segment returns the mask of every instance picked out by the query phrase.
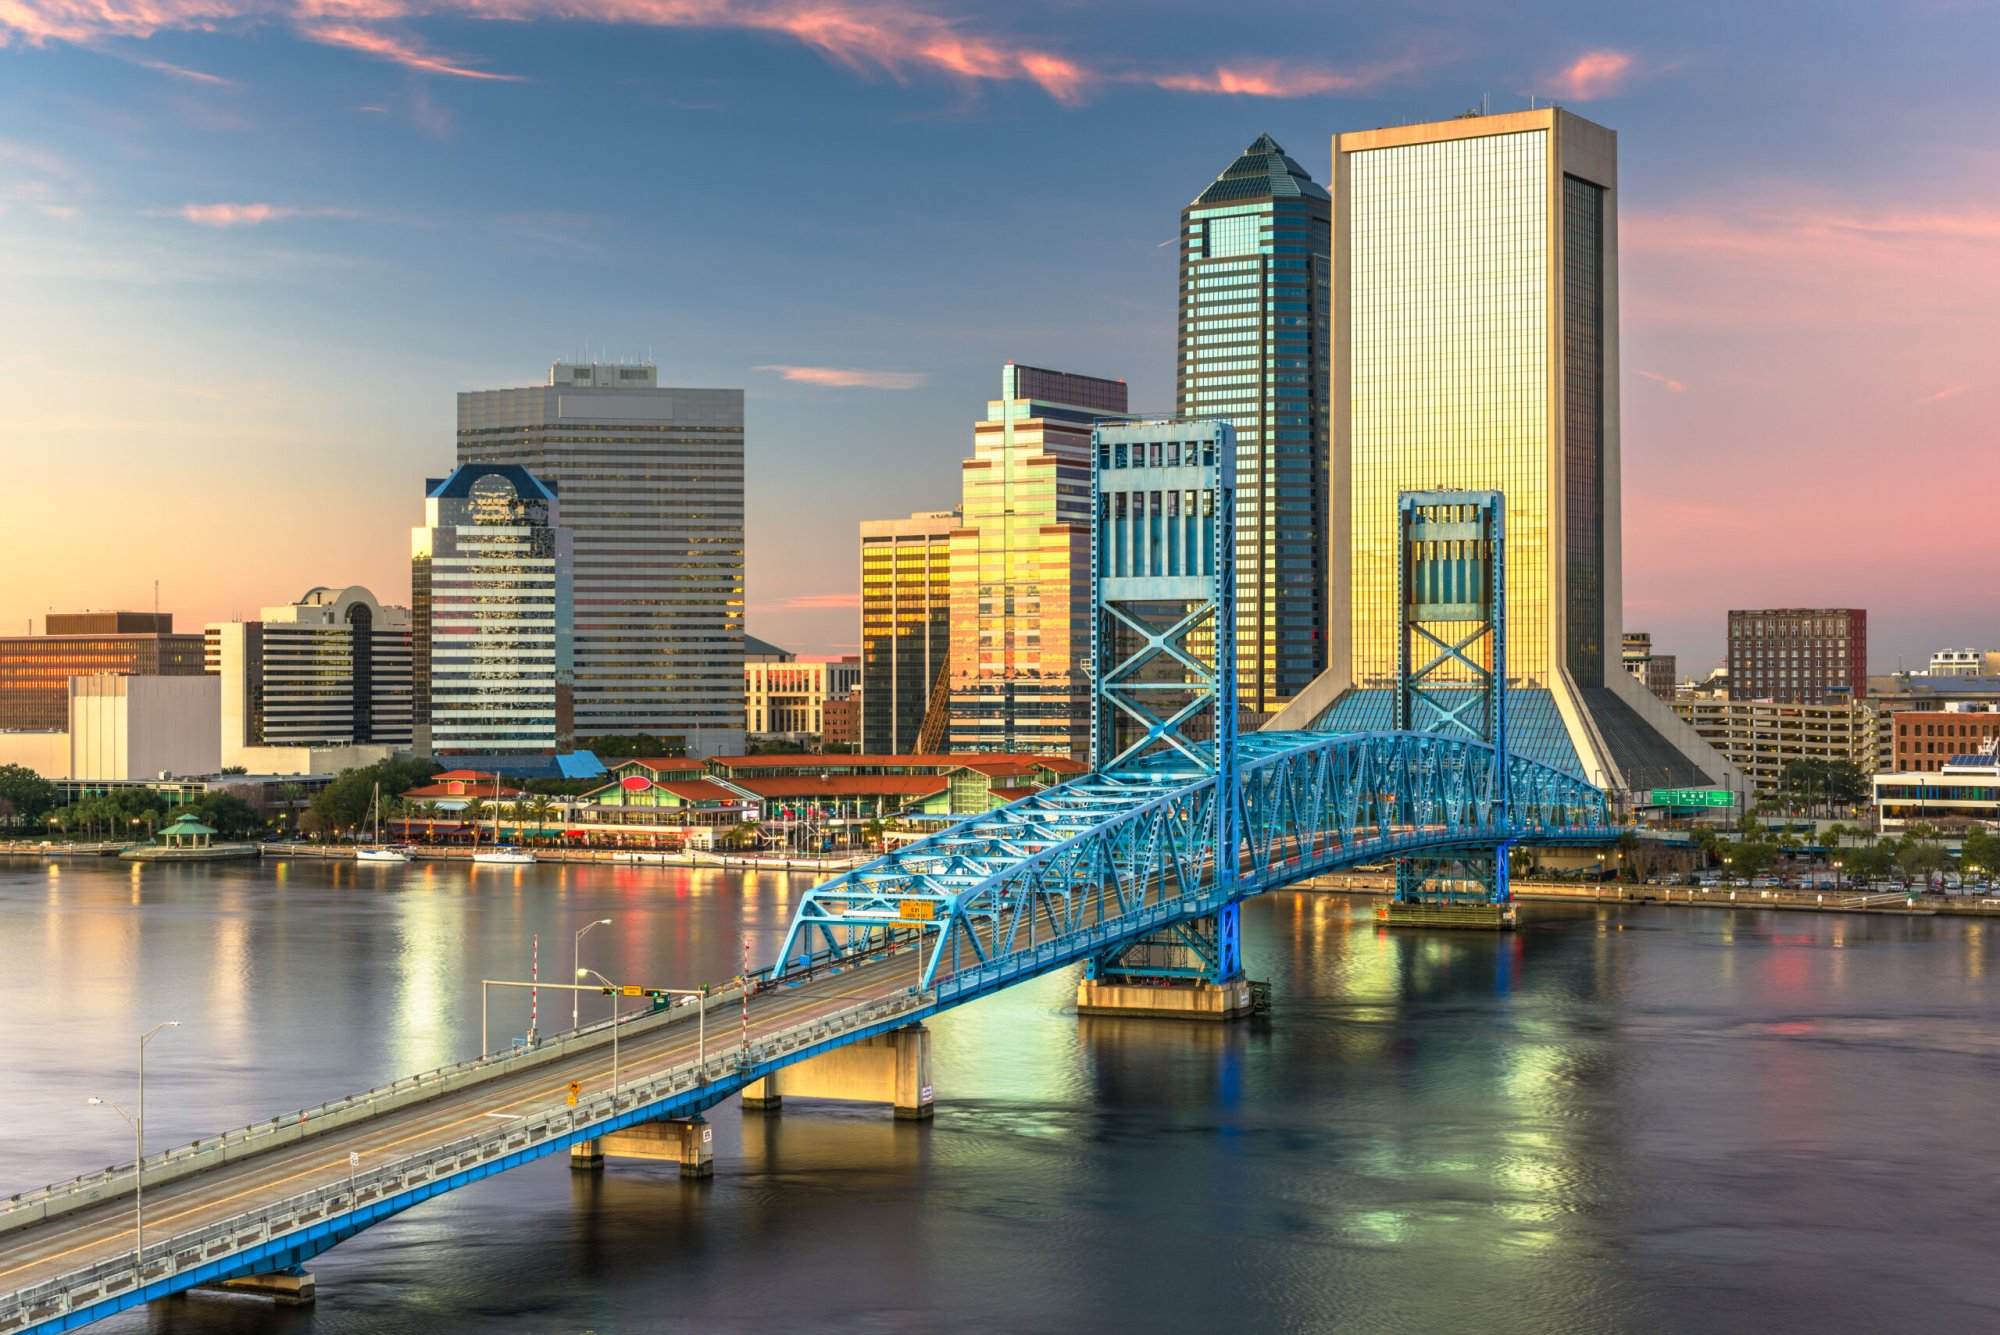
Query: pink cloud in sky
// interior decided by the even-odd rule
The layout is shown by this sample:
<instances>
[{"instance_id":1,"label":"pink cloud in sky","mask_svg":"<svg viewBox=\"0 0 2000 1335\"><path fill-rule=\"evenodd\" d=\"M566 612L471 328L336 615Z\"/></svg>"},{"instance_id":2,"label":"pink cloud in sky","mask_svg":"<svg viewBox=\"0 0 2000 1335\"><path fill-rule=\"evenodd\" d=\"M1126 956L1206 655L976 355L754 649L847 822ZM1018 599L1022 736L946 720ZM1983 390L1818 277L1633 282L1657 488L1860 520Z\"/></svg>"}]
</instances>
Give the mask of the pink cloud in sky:
<instances>
[{"instance_id":1,"label":"pink cloud in sky","mask_svg":"<svg viewBox=\"0 0 2000 1335\"><path fill-rule=\"evenodd\" d=\"M1659 384L1672 393L1677 394L1683 393L1686 385L1680 380L1661 373L1647 370L1639 370L1635 373L1642 378Z\"/></svg>"},{"instance_id":2,"label":"pink cloud in sky","mask_svg":"<svg viewBox=\"0 0 2000 1335\"><path fill-rule=\"evenodd\" d=\"M1135 79L1171 91L1236 96L1287 98L1358 92L1380 81L1367 74L1317 66L1287 65L1277 61L1216 66L1212 71L1135 75Z\"/></svg>"},{"instance_id":3,"label":"pink cloud in sky","mask_svg":"<svg viewBox=\"0 0 2000 1335\"><path fill-rule=\"evenodd\" d=\"M972 31L964 22L920 8L910 0L276 0L23 0L0 0L0 47L11 41L89 43L109 37L144 38L162 30L209 29L288 17L306 40L360 52L426 73L488 82L521 78L430 53L388 25L434 16L516 21L559 20L647 26L745 30L777 34L806 45L849 69L901 79L916 71L972 82L1026 82L1067 106L1080 103L1093 85L1130 82L1193 94L1287 98L1357 92L1406 69L1408 61L1363 70L1280 62L1223 63L1204 71L1151 70L1099 65L1029 42ZM1572 68L1599 57L1630 60L1615 53L1592 53Z\"/></svg>"},{"instance_id":4,"label":"pink cloud in sky","mask_svg":"<svg viewBox=\"0 0 2000 1335\"><path fill-rule=\"evenodd\" d=\"M351 24L312 23L301 27L302 35L315 42L355 50L423 72L474 80L518 82L522 76L482 70L427 53L411 43L378 29Z\"/></svg>"},{"instance_id":5,"label":"pink cloud in sky","mask_svg":"<svg viewBox=\"0 0 2000 1335\"><path fill-rule=\"evenodd\" d=\"M214 74L165 61L145 58L120 56L132 64L180 79L209 86L234 87L233 81Z\"/></svg>"},{"instance_id":6,"label":"pink cloud in sky","mask_svg":"<svg viewBox=\"0 0 2000 1335\"><path fill-rule=\"evenodd\" d=\"M920 372L884 371L779 364L766 364L755 367L759 371L778 374L790 381L835 388L866 388L882 390L908 390L917 388L925 381L925 375Z\"/></svg>"},{"instance_id":7,"label":"pink cloud in sky","mask_svg":"<svg viewBox=\"0 0 2000 1335\"><path fill-rule=\"evenodd\" d=\"M1550 91L1557 97L1571 101L1590 101L1620 92L1637 68L1635 58L1629 53L1612 50L1592 50L1581 55L1553 76L1548 85Z\"/></svg>"},{"instance_id":8,"label":"pink cloud in sky","mask_svg":"<svg viewBox=\"0 0 2000 1335\"><path fill-rule=\"evenodd\" d=\"M264 203L234 203L220 202L207 204L185 204L178 211L178 216L195 225L217 228L228 228L259 225L296 216L298 209Z\"/></svg>"}]
</instances>

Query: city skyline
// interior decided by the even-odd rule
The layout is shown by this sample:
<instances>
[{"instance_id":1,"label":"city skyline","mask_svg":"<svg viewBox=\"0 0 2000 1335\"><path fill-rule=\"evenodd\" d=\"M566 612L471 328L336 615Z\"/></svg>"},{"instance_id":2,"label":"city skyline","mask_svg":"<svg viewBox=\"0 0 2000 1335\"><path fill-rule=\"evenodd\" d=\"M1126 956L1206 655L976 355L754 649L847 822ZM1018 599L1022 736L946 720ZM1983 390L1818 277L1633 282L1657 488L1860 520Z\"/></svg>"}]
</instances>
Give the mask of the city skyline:
<instances>
[{"instance_id":1,"label":"city skyline","mask_svg":"<svg viewBox=\"0 0 2000 1335\"><path fill-rule=\"evenodd\" d=\"M1978 600L1993 542L1974 531L1970 556L1909 581L1906 543L1933 515L1939 475L1974 491L2000 471L1985 443L2000 283L1992 156L1942 132L1991 107L1973 52L1991 47L1992 16L1942 5L1891 17L1841 11L1808 32L1773 16L1731 13L1726 50L1646 13L1420 23L1250 16L1223 64L1106 16L1025 12L1011 29L890 6L847 46L801 39L780 10L707 6L697 31L641 21L480 23L438 9L350 23L231 24L229 9L150 8L144 26L104 9L34 2L9 12L0 105L0 301L38 314L0 334L20 377L0 437L23 446L27 506L0 542L15 577L0 589L0 627L68 608L151 605L152 579L186 626L246 614L315 583L363 583L399 603L404 497L451 464L451 393L506 385L564 355L652 355L672 382L744 386L750 401L748 629L809 653L854 651L854 522L951 503L964 421L999 358L1129 377L1140 410L1171 402L1175 261L1163 219L1266 130L1319 178L1332 132L1452 114L1490 90L1496 112L1550 95L1619 131L1623 164L1626 624L1646 629L1691 672L1720 659L1727 607L1867 605L1876 669L1919 665L1934 648L2000 639ZM1029 139L1044 169L1086 181L1115 146L1115 187L1067 195L1060 211L993 205L979 187ZM746 150L758 168L821 199L811 216L779 220L699 184ZM509 139L542 158L564 209L545 213L465 167ZM1000 293L1083 300L1057 325L1001 310ZM1828 99L1828 72L1865 72L1894 102ZM214 531L260 554L252 563L187 539ZM934 173L919 210L895 193L920 166ZM1325 61L1273 62L1278 51L1327 51Z\"/></svg>"}]
</instances>

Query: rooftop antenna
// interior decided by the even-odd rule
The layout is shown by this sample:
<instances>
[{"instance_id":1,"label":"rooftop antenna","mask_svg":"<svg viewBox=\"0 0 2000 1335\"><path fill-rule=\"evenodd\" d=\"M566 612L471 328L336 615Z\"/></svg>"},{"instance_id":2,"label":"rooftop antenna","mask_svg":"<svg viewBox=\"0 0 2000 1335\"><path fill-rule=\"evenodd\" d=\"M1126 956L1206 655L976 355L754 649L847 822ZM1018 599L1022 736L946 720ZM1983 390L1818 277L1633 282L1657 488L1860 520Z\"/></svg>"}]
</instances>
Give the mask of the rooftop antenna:
<instances>
[{"instance_id":1,"label":"rooftop antenna","mask_svg":"<svg viewBox=\"0 0 2000 1335\"><path fill-rule=\"evenodd\" d=\"M1490 91L1482 93L1481 112L1482 116L1490 114Z\"/></svg>"}]
</instances>

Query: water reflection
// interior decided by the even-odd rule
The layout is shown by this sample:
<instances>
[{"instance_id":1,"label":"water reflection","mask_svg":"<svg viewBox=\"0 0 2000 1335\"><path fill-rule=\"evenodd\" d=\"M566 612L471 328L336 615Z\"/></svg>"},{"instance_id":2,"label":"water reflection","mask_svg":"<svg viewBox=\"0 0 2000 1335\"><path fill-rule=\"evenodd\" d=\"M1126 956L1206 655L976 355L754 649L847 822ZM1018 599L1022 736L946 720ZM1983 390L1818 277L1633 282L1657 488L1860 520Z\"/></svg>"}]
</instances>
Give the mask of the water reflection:
<instances>
[{"instance_id":1,"label":"water reflection","mask_svg":"<svg viewBox=\"0 0 2000 1335\"><path fill-rule=\"evenodd\" d=\"M1643 1331L1790 1326L1840 1330L1958 1327L2000 1300L1986 1256L2000 1156L1988 1137L1996 1040L1985 925L1957 920L1536 905L1519 934L1387 931L1362 901L1286 893L1245 911L1246 959L1274 984L1275 1011L1250 1025L1212 1026L1074 1016L1074 973L1055 974L933 1020L937 1122L898 1125L881 1109L790 1104L776 1117L714 1110L716 1179L683 1183L670 1165L622 1165L595 1179L548 1160L429 1203L321 1258L321 1305L298 1315L237 1303L168 1303L107 1328L197 1331L792 1329L877 1331L1133 1329ZM186 1024L149 1053L148 1120L162 1145L471 1054L478 1046L479 977L524 977L537 933L544 979L566 977L574 928L598 916L615 920L585 939L585 964L618 978L673 987L734 976L746 932L760 961L774 951L805 878L632 867L374 867L302 861L265 866L0 865L0 940L12 945L0 981L12 1135L0 1138L0 1191L123 1157L125 1127L78 1116L84 1093L128 1091L135 1034L160 1017ZM527 1027L526 996L494 994L495 1041ZM561 993L546 994L543 1026L568 1020Z\"/></svg>"}]
</instances>

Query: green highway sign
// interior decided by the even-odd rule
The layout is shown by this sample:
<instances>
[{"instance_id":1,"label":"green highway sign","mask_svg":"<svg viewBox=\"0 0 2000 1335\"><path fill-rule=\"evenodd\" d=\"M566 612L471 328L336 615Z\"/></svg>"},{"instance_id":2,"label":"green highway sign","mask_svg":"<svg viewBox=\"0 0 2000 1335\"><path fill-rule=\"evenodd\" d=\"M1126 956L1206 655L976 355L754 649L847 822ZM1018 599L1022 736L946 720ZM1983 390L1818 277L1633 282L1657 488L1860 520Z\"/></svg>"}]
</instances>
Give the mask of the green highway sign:
<instances>
[{"instance_id":1,"label":"green highway sign","mask_svg":"<svg viewBox=\"0 0 2000 1335\"><path fill-rule=\"evenodd\" d=\"M1676 808L1727 808L1733 806L1734 796L1730 789L1694 788L1671 789L1653 788L1650 795L1652 805Z\"/></svg>"}]
</instances>

